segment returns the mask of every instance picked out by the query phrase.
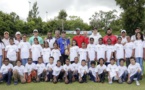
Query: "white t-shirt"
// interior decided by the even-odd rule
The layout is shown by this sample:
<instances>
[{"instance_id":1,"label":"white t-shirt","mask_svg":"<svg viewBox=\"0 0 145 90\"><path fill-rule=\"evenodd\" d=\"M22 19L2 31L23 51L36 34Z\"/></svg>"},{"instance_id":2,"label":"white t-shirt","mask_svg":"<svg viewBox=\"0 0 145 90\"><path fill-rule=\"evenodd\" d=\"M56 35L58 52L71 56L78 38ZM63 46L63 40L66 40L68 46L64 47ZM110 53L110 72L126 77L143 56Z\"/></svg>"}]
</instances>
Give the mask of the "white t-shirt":
<instances>
[{"instance_id":1,"label":"white t-shirt","mask_svg":"<svg viewBox=\"0 0 145 90\"><path fill-rule=\"evenodd\" d=\"M18 51L18 47L15 45L7 45L5 49L6 52L7 50L7 59L8 57L10 61L16 61L17 57L16 55Z\"/></svg>"},{"instance_id":2,"label":"white t-shirt","mask_svg":"<svg viewBox=\"0 0 145 90\"><path fill-rule=\"evenodd\" d=\"M44 63L48 63L49 62L49 58L51 54L51 49L49 48L43 48L42 53L43 57L43 61Z\"/></svg>"},{"instance_id":3,"label":"white t-shirt","mask_svg":"<svg viewBox=\"0 0 145 90\"><path fill-rule=\"evenodd\" d=\"M111 78L116 76L118 74L115 72L118 72L118 68L116 64L112 65L110 63L107 67L107 71L111 74L110 75Z\"/></svg>"},{"instance_id":4,"label":"white t-shirt","mask_svg":"<svg viewBox=\"0 0 145 90\"><path fill-rule=\"evenodd\" d=\"M24 76L25 71L25 67L22 65L20 66L15 66L13 69L13 71L17 70L18 74L22 76Z\"/></svg>"},{"instance_id":5,"label":"white t-shirt","mask_svg":"<svg viewBox=\"0 0 145 90\"><path fill-rule=\"evenodd\" d=\"M98 43L98 39L102 37L99 32L95 35L92 33L92 36L91 34L89 38L94 38L94 44L97 45Z\"/></svg>"},{"instance_id":6,"label":"white t-shirt","mask_svg":"<svg viewBox=\"0 0 145 90\"><path fill-rule=\"evenodd\" d=\"M101 58L105 59L106 46L107 45L101 44L103 45L98 44L97 46L96 44L96 49L95 49L97 53L97 60L99 60Z\"/></svg>"},{"instance_id":7,"label":"white t-shirt","mask_svg":"<svg viewBox=\"0 0 145 90\"><path fill-rule=\"evenodd\" d=\"M127 71L127 67L125 66L118 66L118 74L120 78L123 74L123 73Z\"/></svg>"},{"instance_id":8,"label":"white t-shirt","mask_svg":"<svg viewBox=\"0 0 145 90\"><path fill-rule=\"evenodd\" d=\"M40 58L42 54L42 48L40 44L35 45L37 44L33 44L31 48L32 56L33 61L37 61L39 56Z\"/></svg>"},{"instance_id":9,"label":"white t-shirt","mask_svg":"<svg viewBox=\"0 0 145 90\"><path fill-rule=\"evenodd\" d=\"M127 36L124 37L124 39L121 35L122 40L121 43L123 44L129 42L127 40Z\"/></svg>"},{"instance_id":10,"label":"white t-shirt","mask_svg":"<svg viewBox=\"0 0 145 90\"><path fill-rule=\"evenodd\" d=\"M134 44L133 42L129 42L124 45L125 55L126 58L130 58L131 57L133 52Z\"/></svg>"},{"instance_id":11,"label":"white t-shirt","mask_svg":"<svg viewBox=\"0 0 145 90\"><path fill-rule=\"evenodd\" d=\"M74 46L70 48L70 61L74 61L74 58L77 57L78 57L78 53L79 47L78 46Z\"/></svg>"},{"instance_id":12,"label":"white t-shirt","mask_svg":"<svg viewBox=\"0 0 145 90\"><path fill-rule=\"evenodd\" d=\"M90 60L90 61L94 61L95 57L96 57L95 53L96 45L94 44L88 44L87 47L88 56Z\"/></svg>"},{"instance_id":13,"label":"white t-shirt","mask_svg":"<svg viewBox=\"0 0 145 90\"><path fill-rule=\"evenodd\" d=\"M59 60L61 55L60 50L57 49L53 49L51 52L51 56L54 57L54 64L56 64L58 60Z\"/></svg>"},{"instance_id":14,"label":"white t-shirt","mask_svg":"<svg viewBox=\"0 0 145 90\"><path fill-rule=\"evenodd\" d=\"M80 66L80 63L73 63L72 66L74 71L78 71L78 67Z\"/></svg>"},{"instance_id":15,"label":"white t-shirt","mask_svg":"<svg viewBox=\"0 0 145 90\"><path fill-rule=\"evenodd\" d=\"M46 70L45 64L43 63L39 64L39 62L36 66L37 74L38 75L42 74L43 71Z\"/></svg>"},{"instance_id":16,"label":"white t-shirt","mask_svg":"<svg viewBox=\"0 0 145 90\"><path fill-rule=\"evenodd\" d=\"M55 66L53 69L53 74L54 76L58 76L63 68L62 66L58 67L59 66Z\"/></svg>"},{"instance_id":17,"label":"white t-shirt","mask_svg":"<svg viewBox=\"0 0 145 90\"><path fill-rule=\"evenodd\" d=\"M53 45L56 40L55 38L51 38L53 39L49 39L45 40L49 43L49 46L52 50L53 46Z\"/></svg>"},{"instance_id":18,"label":"white t-shirt","mask_svg":"<svg viewBox=\"0 0 145 90\"><path fill-rule=\"evenodd\" d=\"M3 64L0 70L0 73L5 74L7 74L9 70L9 69L13 69L13 65L9 63L8 65Z\"/></svg>"},{"instance_id":19,"label":"white t-shirt","mask_svg":"<svg viewBox=\"0 0 145 90\"><path fill-rule=\"evenodd\" d=\"M124 48L122 44L118 44L118 43L114 45L116 53L116 58L119 59L124 58Z\"/></svg>"},{"instance_id":20,"label":"white t-shirt","mask_svg":"<svg viewBox=\"0 0 145 90\"><path fill-rule=\"evenodd\" d=\"M19 46L17 47L22 51L20 52L21 58L22 59L24 59L29 58L30 54L30 52L29 52L31 48L31 46L29 42L20 42Z\"/></svg>"},{"instance_id":21,"label":"white t-shirt","mask_svg":"<svg viewBox=\"0 0 145 90\"><path fill-rule=\"evenodd\" d=\"M2 55L2 50L6 49L5 48L4 44L2 43L0 43L0 55Z\"/></svg>"},{"instance_id":22,"label":"white t-shirt","mask_svg":"<svg viewBox=\"0 0 145 90\"><path fill-rule=\"evenodd\" d=\"M87 72L88 74L88 69L87 65L83 66L81 64L78 68L78 72L81 76L81 78L84 74L84 72Z\"/></svg>"},{"instance_id":23,"label":"white t-shirt","mask_svg":"<svg viewBox=\"0 0 145 90\"><path fill-rule=\"evenodd\" d=\"M68 72L66 71L70 70L73 71L74 70L72 65L71 64L67 65L66 64L64 65L63 66L64 71Z\"/></svg>"},{"instance_id":24,"label":"white t-shirt","mask_svg":"<svg viewBox=\"0 0 145 90\"><path fill-rule=\"evenodd\" d=\"M128 72L130 75L130 77L137 73L139 69L141 71L142 70L139 64L140 63L136 63L135 65L130 64L128 67Z\"/></svg>"},{"instance_id":25,"label":"white t-shirt","mask_svg":"<svg viewBox=\"0 0 145 90\"><path fill-rule=\"evenodd\" d=\"M46 67L47 70L52 69L53 71L53 68L57 65L48 63Z\"/></svg>"},{"instance_id":26,"label":"white t-shirt","mask_svg":"<svg viewBox=\"0 0 145 90\"><path fill-rule=\"evenodd\" d=\"M97 73L98 71L98 74L102 74L104 71L105 69L106 71L107 66L106 68L106 64L105 66L104 63L102 67L99 63L99 65L97 65L96 70Z\"/></svg>"},{"instance_id":27,"label":"white t-shirt","mask_svg":"<svg viewBox=\"0 0 145 90\"><path fill-rule=\"evenodd\" d=\"M14 39L14 42L16 46L19 46L20 43L24 41L23 40L17 41L19 40Z\"/></svg>"},{"instance_id":28,"label":"white t-shirt","mask_svg":"<svg viewBox=\"0 0 145 90\"><path fill-rule=\"evenodd\" d=\"M25 68L25 72L29 74L27 75L30 75L32 70L36 70L36 64L33 63L31 64L26 63Z\"/></svg>"},{"instance_id":29,"label":"white t-shirt","mask_svg":"<svg viewBox=\"0 0 145 90\"><path fill-rule=\"evenodd\" d=\"M95 78L96 76L96 68L94 67L95 68L90 67L89 69L89 73L90 71Z\"/></svg>"},{"instance_id":30,"label":"white t-shirt","mask_svg":"<svg viewBox=\"0 0 145 90\"><path fill-rule=\"evenodd\" d=\"M3 38L2 40L5 46L10 45L9 41L9 37L8 39Z\"/></svg>"},{"instance_id":31,"label":"white t-shirt","mask_svg":"<svg viewBox=\"0 0 145 90\"><path fill-rule=\"evenodd\" d=\"M107 45L106 48L106 52L107 62L110 62L110 59L114 57L111 57L111 53L115 52L114 51L114 46L112 45Z\"/></svg>"},{"instance_id":32,"label":"white t-shirt","mask_svg":"<svg viewBox=\"0 0 145 90\"><path fill-rule=\"evenodd\" d=\"M87 49L84 49L80 48L79 51L79 63L80 61L80 64L83 59L86 60L87 58Z\"/></svg>"},{"instance_id":33,"label":"white t-shirt","mask_svg":"<svg viewBox=\"0 0 145 90\"><path fill-rule=\"evenodd\" d=\"M135 57L143 57L143 48L145 47L143 41L139 40L135 40L137 41L134 41L134 45L135 53Z\"/></svg>"}]
</instances>

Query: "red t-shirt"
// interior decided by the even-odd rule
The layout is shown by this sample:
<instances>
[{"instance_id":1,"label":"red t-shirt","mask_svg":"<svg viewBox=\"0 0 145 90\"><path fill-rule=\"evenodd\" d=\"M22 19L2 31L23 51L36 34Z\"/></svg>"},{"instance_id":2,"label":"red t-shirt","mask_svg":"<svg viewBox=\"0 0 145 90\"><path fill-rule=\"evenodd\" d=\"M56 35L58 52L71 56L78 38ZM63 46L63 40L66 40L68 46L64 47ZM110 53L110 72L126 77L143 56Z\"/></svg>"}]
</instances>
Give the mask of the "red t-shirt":
<instances>
[{"instance_id":1,"label":"red t-shirt","mask_svg":"<svg viewBox=\"0 0 145 90\"><path fill-rule=\"evenodd\" d=\"M86 47L89 43L89 37L85 37L84 40L84 42L86 43Z\"/></svg>"},{"instance_id":2,"label":"red t-shirt","mask_svg":"<svg viewBox=\"0 0 145 90\"><path fill-rule=\"evenodd\" d=\"M117 37L114 35L112 35L110 36L107 35L103 37L103 43L106 44L107 44L107 40L110 38L112 41L112 43L113 45L117 43Z\"/></svg>"},{"instance_id":3,"label":"red t-shirt","mask_svg":"<svg viewBox=\"0 0 145 90\"><path fill-rule=\"evenodd\" d=\"M85 42L85 37L81 35L76 35L78 36L74 36L73 39L74 40L76 41L79 48L80 48L82 47L82 43Z\"/></svg>"}]
</instances>

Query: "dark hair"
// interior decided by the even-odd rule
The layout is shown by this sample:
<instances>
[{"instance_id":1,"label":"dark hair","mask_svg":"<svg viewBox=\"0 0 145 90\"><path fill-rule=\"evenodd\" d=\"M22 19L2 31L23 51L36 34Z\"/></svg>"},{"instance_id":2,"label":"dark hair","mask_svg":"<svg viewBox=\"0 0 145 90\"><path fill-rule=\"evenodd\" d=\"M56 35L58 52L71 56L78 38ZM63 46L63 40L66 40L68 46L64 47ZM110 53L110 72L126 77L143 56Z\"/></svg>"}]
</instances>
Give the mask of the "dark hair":
<instances>
[{"instance_id":1,"label":"dark hair","mask_svg":"<svg viewBox=\"0 0 145 90\"><path fill-rule=\"evenodd\" d=\"M72 40L72 42L75 41L76 42L76 46L78 46L76 40ZM73 47L73 42L72 45Z\"/></svg>"},{"instance_id":2,"label":"dark hair","mask_svg":"<svg viewBox=\"0 0 145 90\"><path fill-rule=\"evenodd\" d=\"M93 39L91 36L90 41L93 40L94 42L94 37Z\"/></svg>"},{"instance_id":3,"label":"dark hair","mask_svg":"<svg viewBox=\"0 0 145 90\"><path fill-rule=\"evenodd\" d=\"M9 58L5 58L4 61L9 61Z\"/></svg>"},{"instance_id":4,"label":"dark hair","mask_svg":"<svg viewBox=\"0 0 145 90\"><path fill-rule=\"evenodd\" d=\"M109 30L113 30L111 28L107 28L107 32Z\"/></svg>"},{"instance_id":5,"label":"dark hair","mask_svg":"<svg viewBox=\"0 0 145 90\"><path fill-rule=\"evenodd\" d=\"M123 58L119 60L119 62L123 61L124 63L124 59Z\"/></svg>"},{"instance_id":6,"label":"dark hair","mask_svg":"<svg viewBox=\"0 0 145 90\"><path fill-rule=\"evenodd\" d=\"M94 27L93 30L96 29L97 31L97 27Z\"/></svg>"},{"instance_id":7,"label":"dark hair","mask_svg":"<svg viewBox=\"0 0 145 90\"><path fill-rule=\"evenodd\" d=\"M1 37L0 35L0 43L4 44Z\"/></svg>"},{"instance_id":8,"label":"dark hair","mask_svg":"<svg viewBox=\"0 0 145 90\"><path fill-rule=\"evenodd\" d=\"M84 59L80 62L86 62L86 60Z\"/></svg>"},{"instance_id":9,"label":"dark hair","mask_svg":"<svg viewBox=\"0 0 145 90\"><path fill-rule=\"evenodd\" d=\"M38 41L38 45L39 43L38 38L34 38L34 42L36 40Z\"/></svg>"},{"instance_id":10,"label":"dark hair","mask_svg":"<svg viewBox=\"0 0 145 90\"><path fill-rule=\"evenodd\" d=\"M51 56L50 58L49 56L49 60L51 58L54 60L54 57Z\"/></svg>"},{"instance_id":11,"label":"dark hair","mask_svg":"<svg viewBox=\"0 0 145 90\"><path fill-rule=\"evenodd\" d=\"M99 63L102 59L103 61L104 64L104 59L103 58L99 58Z\"/></svg>"},{"instance_id":12,"label":"dark hair","mask_svg":"<svg viewBox=\"0 0 145 90\"><path fill-rule=\"evenodd\" d=\"M130 61L132 58L135 62L136 61L134 57L130 57Z\"/></svg>"},{"instance_id":13,"label":"dark hair","mask_svg":"<svg viewBox=\"0 0 145 90\"><path fill-rule=\"evenodd\" d=\"M119 36L117 39L121 39L123 38Z\"/></svg>"},{"instance_id":14,"label":"dark hair","mask_svg":"<svg viewBox=\"0 0 145 90\"><path fill-rule=\"evenodd\" d=\"M143 41L144 40L143 35L141 32L137 32L139 33L135 33L137 34L135 35L137 40L138 40L137 35L138 34L142 35L141 36L141 40Z\"/></svg>"},{"instance_id":15,"label":"dark hair","mask_svg":"<svg viewBox=\"0 0 145 90\"><path fill-rule=\"evenodd\" d=\"M8 39L13 41L15 40L11 37Z\"/></svg>"},{"instance_id":16,"label":"dark hair","mask_svg":"<svg viewBox=\"0 0 145 90\"><path fill-rule=\"evenodd\" d=\"M68 61L66 60L70 61L67 57L65 61Z\"/></svg>"},{"instance_id":17,"label":"dark hair","mask_svg":"<svg viewBox=\"0 0 145 90\"><path fill-rule=\"evenodd\" d=\"M49 48L49 43L46 41L44 41L44 45L43 45L45 48L45 44L46 42Z\"/></svg>"},{"instance_id":18,"label":"dark hair","mask_svg":"<svg viewBox=\"0 0 145 90\"><path fill-rule=\"evenodd\" d=\"M136 27L135 30L138 29L140 30L140 27Z\"/></svg>"},{"instance_id":19,"label":"dark hair","mask_svg":"<svg viewBox=\"0 0 145 90\"><path fill-rule=\"evenodd\" d=\"M38 57L38 61L40 59L42 59L42 57Z\"/></svg>"},{"instance_id":20,"label":"dark hair","mask_svg":"<svg viewBox=\"0 0 145 90\"><path fill-rule=\"evenodd\" d=\"M58 60L56 61L61 63L61 60Z\"/></svg>"},{"instance_id":21,"label":"dark hair","mask_svg":"<svg viewBox=\"0 0 145 90\"><path fill-rule=\"evenodd\" d=\"M28 62L30 59L32 62L32 58L28 58Z\"/></svg>"},{"instance_id":22,"label":"dark hair","mask_svg":"<svg viewBox=\"0 0 145 90\"><path fill-rule=\"evenodd\" d=\"M23 34L22 37L24 36L28 37L27 36L26 34Z\"/></svg>"},{"instance_id":23,"label":"dark hair","mask_svg":"<svg viewBox=\"0 0 145 90\"><path fill-rule=\"evenodd\" d=\"M55 43L58 47L58 43L54 42L53 45L54 47Z\"/></svg>"},{"instance_id":24,"label":"dark hair","mask_svg":"<svg viewBox=\"0 0 145 90\"><path fill-rule=\"evenodd\" d=\"M17 60L16 63L18 62L22 63L21 60Z\"/></svg>"},{"instance_id":25,"label":"dark hair","mask_svg":"<svg viewBox=\"0 0 145 90\"><path fill-rule=\"evenodd\" d=\"M111 58L110 61L113 61L111 60L115 61L115 58Z\"/></svg>"},{"instance_id":26,"label":"dark hair","mask_svg":"<svg viewBox=\"0 0 145 90\"><path fill-rule=\"evenodd\" d=\"M98 40L103 40L103 38L99 38Z\"/></svg>"},{"instance_id":27,"label":"dark hair","mask_svg":"<svg viewBox=\"0 0 145 90\"><path fill-rule=\"evenodd\" d=\"M96 65L96 62L95 61L91 61L91 65L94 65L92 64Z\"/></svg>"}]
</instances>

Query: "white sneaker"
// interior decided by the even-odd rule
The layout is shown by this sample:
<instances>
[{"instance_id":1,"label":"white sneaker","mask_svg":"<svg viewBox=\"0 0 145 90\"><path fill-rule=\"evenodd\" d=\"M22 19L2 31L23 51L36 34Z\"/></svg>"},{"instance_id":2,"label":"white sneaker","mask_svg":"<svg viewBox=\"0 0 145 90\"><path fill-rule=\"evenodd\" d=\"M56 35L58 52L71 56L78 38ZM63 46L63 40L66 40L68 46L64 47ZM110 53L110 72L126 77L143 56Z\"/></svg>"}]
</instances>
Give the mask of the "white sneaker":
<instances>
[{"instance_id":1,"label":"white sneaker","mask_svg":"<svg viewBox=\"0 0 145 90\"><path fill-rule=\"evenodd\" d=\"M110 81L109 80L109 84L112 84L114 82Z\"/></svg>"},{"instance_id":2,"label":"white sneaker","mask_svg":"<svg viewBox=\"0 0 145 90\"><path fill-rule=\"evenodd\" d=\"M136 81L136 85L139 86L140 85L139 81Z\"/></svg>"}]
</instances>

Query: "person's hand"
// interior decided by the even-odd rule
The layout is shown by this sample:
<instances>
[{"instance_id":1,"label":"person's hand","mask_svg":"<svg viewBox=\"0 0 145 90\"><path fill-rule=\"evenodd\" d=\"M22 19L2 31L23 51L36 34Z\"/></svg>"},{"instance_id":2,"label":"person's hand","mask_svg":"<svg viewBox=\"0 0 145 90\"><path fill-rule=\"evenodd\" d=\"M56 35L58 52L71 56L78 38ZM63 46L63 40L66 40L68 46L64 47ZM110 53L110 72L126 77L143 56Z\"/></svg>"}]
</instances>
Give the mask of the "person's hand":
<instances>
[{"instance_id":1,"label":"person's hand","mask_svg":"<svg viewBox=\"0 0 145 90\"><path fill-rule=\"evenodd\" d=\"M98 76L97 81L98 82L100 82L100 78Z\"/></svg>"},{"instance_id":2,"label":"person's hand","mask_svg":"<svg viewBox=\"0 0 145 90\"><path fill-rule=\"evenodd\" d=\"M140 73L141 72L138 68L138 72Z\"/></svg>"}]
</instances>

